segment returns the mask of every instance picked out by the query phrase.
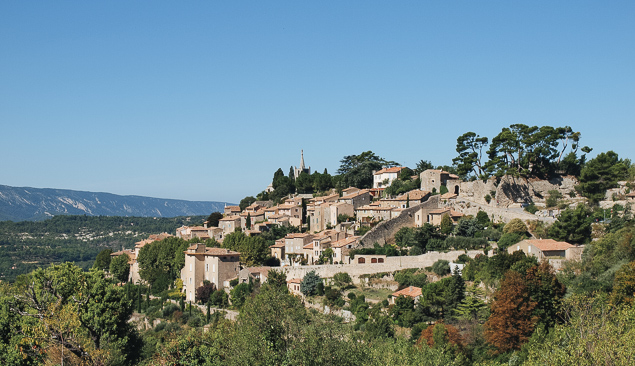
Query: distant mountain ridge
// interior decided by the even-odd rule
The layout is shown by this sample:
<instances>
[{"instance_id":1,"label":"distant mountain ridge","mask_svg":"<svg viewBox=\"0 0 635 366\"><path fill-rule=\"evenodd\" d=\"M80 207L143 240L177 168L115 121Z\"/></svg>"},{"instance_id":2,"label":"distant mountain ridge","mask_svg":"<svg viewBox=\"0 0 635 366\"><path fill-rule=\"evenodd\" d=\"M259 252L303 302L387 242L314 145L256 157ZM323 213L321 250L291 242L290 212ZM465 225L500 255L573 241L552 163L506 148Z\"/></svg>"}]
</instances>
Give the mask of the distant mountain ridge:
<instances>
[{"instance_id":1,"label":"distant mountain ridge","mask_svg":"<svg viewBox=\"0 0 635 366\"><path fill-rule=\"evenodd\" d=\"M22 221L27 220L43 220L52 216L59 215L121 216L156 217L170 217L194 215L208 215L215 211L223 211L224 206L229 203L206 201L192 201L134 196L126 196L104 193L45 188L15 187L0 185L0 220Z\"/></svg>"}]
</instances>

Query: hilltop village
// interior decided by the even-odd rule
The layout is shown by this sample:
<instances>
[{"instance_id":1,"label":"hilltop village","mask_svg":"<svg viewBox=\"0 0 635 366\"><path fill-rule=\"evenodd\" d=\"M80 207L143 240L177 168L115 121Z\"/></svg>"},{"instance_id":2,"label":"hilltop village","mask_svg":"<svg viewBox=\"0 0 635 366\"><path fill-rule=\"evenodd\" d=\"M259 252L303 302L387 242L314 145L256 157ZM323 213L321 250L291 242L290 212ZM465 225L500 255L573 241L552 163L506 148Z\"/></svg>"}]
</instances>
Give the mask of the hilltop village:
<instances>
[{"instance_id":1,"label":"hilltop village","mask_svg":"<svg viewBox=\"0 0 635 366\"><path fill-rule=\"evenodd\" d=\"M376 240L380 238L394 237L401 228L420 228L426 224L438 227L445 225L457 226L462 219L476 217L481 211L492 224L503 224L512 220L554 222L554 209L532 214L521 209L528 197L517 202L501 193L496 201L487 202L486 194L475 198L475 192L490 192L497 197L494 182L462 182L458 175L439 169L427 169L416 176L408 176L409 180L421 182L419 187L394 196L385 195L385 190L405 172L413 173L406 167L396 166L383 168L372 172L373 187L366 189L347 187L339 192L334 189L321 196L306 194L291 194L278 205L271 201L255 201L242 209L238 206L226 206L222 215L215 223L205 221L202 226L183 226L177 229L173 236L191 241L198 239L202 242L210 240L221 246L225 237L239 231L248 236L257 236L274 228L297 228L269 246L271 256L277 266L246 266L240 263L240 253L232 250L206 246L201 243L192 244L185 252L185 266L180 270L186 300L196 302L196 289L208 282L219 288L232 289L232 282L243 283L250 280L266 281L267 271L278 268L286 275L290 290L301 295L297 285L306 273L313 271L321 277L327 279L340 272L348 273L354 282L360 282L360 276L397 271L408 268L425 268L440 260L448 261L450 268L462 268L463 264L453 263L463 253L472 258L480 254L491 255L498 246L493 242L470 251L453 248L421 254L407 261L400 257L392 257L385 254L361 254L367 252L354 249L371 248L378 244L395 244L394 240ZM509 253L520 250L541 260L546 259L558 269L567 260L580 260L584 245L531 237L508 248ZM165 239L172 234L162 233L136 243L135 249L112 253L113 257L124 254L128 255L130 264L129 279L132 283L140 283L139 265L136 259L146 244ZM540 187L545 197L549 191L570 191L575 184L572 177L569 182L554 184L547 181L532 181L533 189ZM302 173L310 174L310 168L305 168L302 154L300 167L294 169L294 180ZM631 201L634 195L629 193L624 198ZM541 191L535 190L533 195L540 195ZM573 206L581 200L570 201Z\"/></svg>"},{"instance_id":2,"label":"hilltop village","mask_svg":"<svg viewBox=\"0 0 635 366\"><path fill-rule=\"evenodd\" d=\"M635 355L635 311L632 306L635 295L635 226L632 219L634 166L610 151L586 161L587 146L578 153L579 134L570 129L512 125L492 140L486 156L480 153L490 140L469 132L457 138L457 155L452 166L435 166L424 160L409 168L382 158L369 151L344 157L336 176L310 171L301 152L299 166L290 168L287 176L278 168L268 188L202 220L136 242L134 248L100 252L88 273L70 262L38 270L4 290L4 310L13 327L5 338L17 346L8 348L18 359L78 363L86 359L124 360L119 364L176 365L192 364L495 365L511 364L544 365L556 357L578 365L610 359L610 364L627 364ZM40 343L34 343L34 331L51 336ZM535 149L538 135L550 148ZM509 151L510 141L525 145ZM61 311L70 321L56 322Z\"/></svg>"}]
</instances>

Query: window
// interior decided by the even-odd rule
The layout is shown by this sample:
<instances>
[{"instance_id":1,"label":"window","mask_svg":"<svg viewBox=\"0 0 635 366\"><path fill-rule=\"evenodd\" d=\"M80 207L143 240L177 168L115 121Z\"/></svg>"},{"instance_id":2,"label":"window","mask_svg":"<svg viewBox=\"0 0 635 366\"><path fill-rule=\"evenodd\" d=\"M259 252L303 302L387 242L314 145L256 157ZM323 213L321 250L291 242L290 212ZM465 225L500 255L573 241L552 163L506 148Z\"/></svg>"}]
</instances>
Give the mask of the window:
<instances>
[{"instance_id":1,"label":"window","mask_svg":"<svg viewBox=\"0 0 635 366\"><path fill-rule=\"evenodd\" d=\"M192 284L192 277L190 277L189 280L189 284Z\"/></svg>"},{"instance_id":2,"label":"window","mask_svg":"<svg viewBox=\"0 0 635 366\"><path fill-rule=\"evenodd\" d=\"M207 262L205 266L206 266L206 267L205 271L208 272L209 270L209 265Z\"/></svg>"},{"instance_id":3,"label":"window","mask_svg":"<svg viewBox=\"0 0 635 366\"><path fill-rule=\"evenodd\" d=\"M378 261L378 263L384 263L384 258L379 258Z\"/></svg>"},{"instance_id":4,"label":"window","mask_svg":"<svg viewBox=\"0 0 635 366\"><path fill-rule=\"evenodd\" d=\"M190 263L189 270L192 271L192 263Z\"/></svg>"}]
</instances>

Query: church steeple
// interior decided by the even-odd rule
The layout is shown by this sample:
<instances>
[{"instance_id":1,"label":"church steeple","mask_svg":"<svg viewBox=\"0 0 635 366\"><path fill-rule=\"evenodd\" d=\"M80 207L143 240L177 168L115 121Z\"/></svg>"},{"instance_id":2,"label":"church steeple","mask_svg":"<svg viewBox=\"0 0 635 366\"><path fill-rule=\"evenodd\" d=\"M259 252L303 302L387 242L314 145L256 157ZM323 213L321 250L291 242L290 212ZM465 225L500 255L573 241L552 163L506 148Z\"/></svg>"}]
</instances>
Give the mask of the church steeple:
<instances>
[{"instance_id":1,"label":"church steeple","mask_svg":"<svg viewBox=\"0 0 635 366\"><path fill-rule=\"evenodd\" d=\"M301 150L301 162L300 167L301 171L304 171L305 169L305 167L303 155L303 150Z\"/></svg>"},{"instance_id":2,"label":"church steeple","mask_svg":"<svg viewBox=\"0 0 635 366\"><path fill-rule=\"evenodd\" d=\"M303 154L303 150L301 150L301 162L299 167L294 167L293 172L294 170L294 178L297 179L302 172L304 172L308 174L311 174L311 168L309 165L308 169L305 165Z\"/></svg>"}]
</instances>

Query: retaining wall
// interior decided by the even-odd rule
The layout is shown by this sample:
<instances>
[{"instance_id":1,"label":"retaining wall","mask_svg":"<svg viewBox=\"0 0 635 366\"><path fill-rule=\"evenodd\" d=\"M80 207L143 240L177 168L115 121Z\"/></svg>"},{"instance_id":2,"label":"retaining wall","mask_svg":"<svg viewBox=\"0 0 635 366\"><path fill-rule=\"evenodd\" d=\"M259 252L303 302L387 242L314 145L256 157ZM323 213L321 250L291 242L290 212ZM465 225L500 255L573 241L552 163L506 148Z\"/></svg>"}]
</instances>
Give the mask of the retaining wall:
<instances>
[{"instance_id":1,"label":"retaining wall","mask_svg":"<svg viewBox=\"0 0 635 366\"><path fill-rule=\"evenodd\" d=\"M354 282L359 283L360 276L370 274L385 272L392 272L408 268L422 268L432 266L436 261L441 260L454 261L462 254L466 254L472 258L479 254L483 254L483 250L473 250L469 251L459 250L461 251L439 252L430 252L417 256L405 256L387 257L385 263L348 264L330 265L316 265L306 266L284 267L280 268L287 274L287 280L295 278L303 278L309 271L315 271L321 278L329 278L339 272L346 272L352 277Z\"/></svg>"},{"instance_id":2,"label":"retaining wall","mask_svg":"<svg viewBox=\"0 0 635 366\"><path fill-rule=\"evenodd\" d=\"M392 219L381 222L363 236L359 241L355 248L372 248L374 243L382 245L386 243L388 239L393 238L396 232L403 227L415 227L415 213L421 209L433 209L438 208L439 196L432 196L426 201L415 206L403 210L400 215Z\"/></svg>"}]
</instances>

